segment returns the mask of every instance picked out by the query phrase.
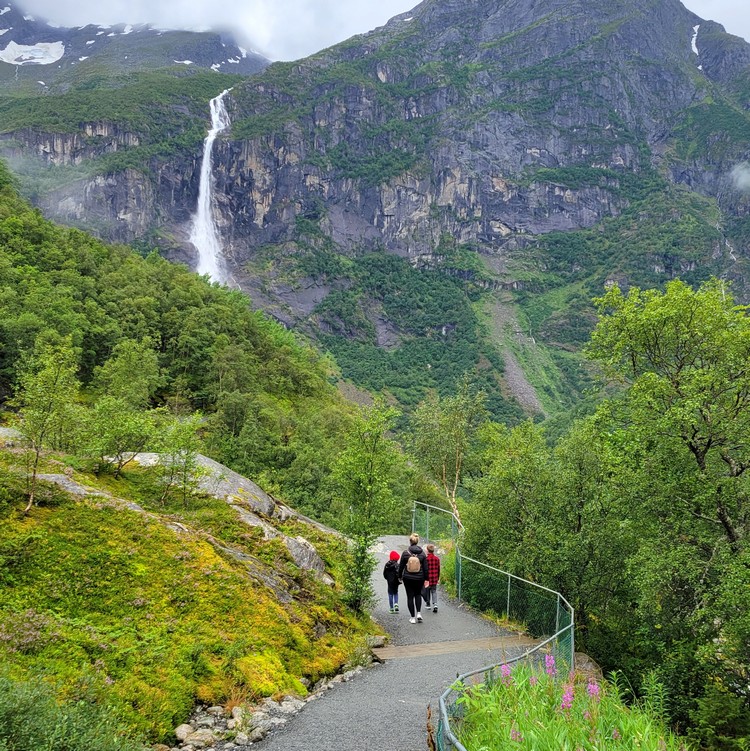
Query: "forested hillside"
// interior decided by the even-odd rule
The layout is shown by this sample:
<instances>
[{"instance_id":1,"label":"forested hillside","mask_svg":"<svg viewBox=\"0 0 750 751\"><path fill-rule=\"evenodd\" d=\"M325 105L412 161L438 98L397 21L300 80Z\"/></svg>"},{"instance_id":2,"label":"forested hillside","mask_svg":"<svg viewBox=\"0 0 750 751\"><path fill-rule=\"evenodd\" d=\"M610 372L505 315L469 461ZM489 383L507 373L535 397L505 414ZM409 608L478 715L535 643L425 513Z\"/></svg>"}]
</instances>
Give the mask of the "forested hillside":
<instances>
[{"instance_id":1,"label":"forested hillside","mask_svg":"<svg viewBox=\"0 0 750 751\"><path fill-rule=\"evenodd\" d=\"M320 452L320 479L349 420L349 410L327 378L333 366L264 314L250 310L246 296L213 285L152 253L145 259L126 246L108 246L80 231L55 227L15 194L7 171L3 170L0 236L2 307L0 322L0 397L10 399L24 358L34 351L36 344L68 342L75 361L74 370L89 400L111 391L107 372L114 367L143 377L145 393L132 406L141 410L165 405L177 415L199 410L204 413L203 439L215 457L283 492L288 499L303 502L317 493L316 481L307 468L310 453Z\"/></svg>"},{"instance_id":2,"label":"forested hillside","mask_svg":"<svg viewBox=\"0 0 750 751\"><path fill-rule=\"evenodd\" d=\"M0 449L0 737L36 749L63 732L71 750L136 748L137 744L115 741L115 730L135 740L169 741L196 702L240 704L290 694L305 696L310 686L335 674L362 651L364 634L374 628L348 583L349 554L343 538L310 522L241 476L226 490L228 469L197 458L201 450L244 471L298 506L345 529L353 498L340 491L349 480L344 460L366 417L344 402L328 379L332 366L283 327L250 308L246 296L217 286L153 254L144 258L125 246L109 246L80 231L56 227L19 197L4 166L0 171L0 394L4 418L22 429L23 441L11 433L8 446ZM376 524L407 525L410 488L417 476L391 441L380 436L388 470L389 516ZM158 463L134 461L136 451L159 451Z\"/></svg>"},{"instance_id":3,"label":"forested hillside","mask_svg":"<svg viewBox=\"0 0 750 751\"><path fill-rule=\"evenodd\" d=\"M527 424L513 428L494 425L485 429L480 473L469 482L471 500L464 505L467 555L486 558L503 568L561 591L576 608L576 646L596 658L606 671L622 671L637 693L653 679L661 684L665 705L674 727L703 749L744 749L750 736L750 709L747 692L750 634L749 464L750 454L750 320L746 306L736 306L725 282L713 281L696 291L676 280L663 291L632 289L625 295L616 286L597 302L600 318L586 351L601 366L617 395L599 404L595 414L575 425L551 446L543 427Z\"/></svg>"},{"instance_id":4,"label":"forested hillside","mask_svg":"<svg viewBox=\"0 0 750 751\"><path fill-rule=\"evenodd\" d=\"M243 79L212 71L151 67L124 76L119 66L85 60L47 92L16 91L0 99L4 144L38 205L58 220L90 229L106 238L157 248L173 260L195 260L186 229L197 200L201 137L209 125L209 98L232 86L224 100L231 123L214 143L215 214L229 271L255 305L334 351L345 376L410 410L433 390L448 395L466 370L484 386L493 416L508 421L559 415L577 407L591 387L590 370L579 352L596 322L590 300L610 284L653 286L677 277L697 284L716 274L732 279L741 300L747 293L748 199L740 178L748 153L748 80L750 45L672 0L633 0L627 3L490 0L469 4L446 0L426 0L387 24L297 62L277 63Z\"/></svg>"}]
</instances>

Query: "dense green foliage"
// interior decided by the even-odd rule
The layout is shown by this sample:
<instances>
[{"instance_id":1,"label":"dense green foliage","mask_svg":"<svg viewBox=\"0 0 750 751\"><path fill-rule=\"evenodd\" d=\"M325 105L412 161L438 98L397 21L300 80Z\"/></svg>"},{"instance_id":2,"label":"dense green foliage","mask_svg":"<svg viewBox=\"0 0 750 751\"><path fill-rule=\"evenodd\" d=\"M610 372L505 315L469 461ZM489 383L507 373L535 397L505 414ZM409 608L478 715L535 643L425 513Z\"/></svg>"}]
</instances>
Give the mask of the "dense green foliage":
<instances>
[{"instance_id":1,"label":"dense green foliage","mask_svg":"<svg viewBox=\"0 0 750 751\"><path fill-rule=\"evenodd\" d=\"M494 681L467 688L458 683L454 687L462 692L457 702L461 709L457 725L459 739L466 748L499 751L517 746L531 748L535 751L557 751L561 749L576 749L589 751L604 748L614 751L685 751L685 743L666 729L660 694L646 696L642 703L629 707L625 705L621 682L601 683L593 679L561 680L553 659L547 661L546 670L532 668L525 664L504 665Z\"/></svg>"},{"instance_id":2,"label":"dense green foliage","mask_svg":"<svg viewBox=\"0 0 750 751\"><path fill-rule=\"evenodd\" d=\"M152 143L165 140L186 129L187 124L193 125L197 113L206 114L207 101L238 81L243 77L181 68L178 72L143 72L115 75L94 69L76 80L75 84L64 93L32 97L0 96L0 111L2 115L2 132L7 133L30 127L44 132L63 133L78 133L82 123L116 122L122 130L134 132L144 141ZM195 113L186 123L185 108Z\"/></svg>"},{"instance_id":3,"label":"dense green foliage","mask_svg":"<svg viewBox=\"0 0 750 751\"><path fill-rule=\"evenodd\" d=\"M54 227L17 197L6 179L0 198L0 398L11 398L23 354L32 352L38 338L68 337L76 355L76 368L84 389L95 390L98 382L109 383L100 370L125 342L146 342L141 364L151 355L159 372L149 397L152 405L168 405L176 412L199 408L209 414L203 437L213 455L245 473L259 478L304 506L314 495L336 453L336 439L348 422L347 410L328 381L326 363L292 334L259 313L251 311L244 295L217 287L154 254L145 259L125 247L109 247L79 231ZM319 452L322 466L310 471L310 451Z\"/></svg>"},{"instance_id":4,"label":"dense green foliage","mask_svg":"<svg viewBox=\"0 0 750 751\"><path fill-rule=\"evenodd\" d=\"M16 682L0 674L0 750L5 751L37 751L41 748L53 751L137 751L143 747L138 743L119 738L117 734L118 726L110 712L84 701L60 706L49 688L36 682Z\"/></svg>"},{"instance_id":5,"label":"dense green foliage","mask_svg":"<svg viewBox=\"0 0 750 751\"><path fill-rule=\"evenodd\" d=\"M335 255L334 249L306 244L304 238L297 241L305 251L292 262L287 259L284 271L293 278L304 274L320 280L336 277L337 287L314 309L321 342L335 357L345 377L373 391L390 393L410 410L432 390L445 394L451 393L466 372L487 393L487 407L497 419L517 420L521 413L517 404L502 394L498 376L504 366L496 348L484 340L482 326L471 302L480 294L473 282L449 273L457 262L456 254L446 254L446 266L433 270L416 270L405 260L383 252L368 253L352 259Z\"/></svg>"},{"instance_id":6,"label":"dense green foliage","mask_svg":"<svg viewBox=\"0 0 750 751\"><path fill-rule=\"evenodd\" d=\"M742 749L750 728L750 714L746 694L748 627L748 457L750 321L745 308L735 306L724 284L712 283L695 292L681 282L672 282L663 293L632 288L626 297L615 286L600 302L601 317L588 351L627 387L622 396L603 403L594 415L576 424L551 447L542 428L528 423L511 429L492 425L485 430L483 456L477 462L464 512L466 553L562 592L576 609L576 643L608 670L621 669L638 691L650 670L665 688L671 723L707 749Z\"/></svg>"}]
</instances>

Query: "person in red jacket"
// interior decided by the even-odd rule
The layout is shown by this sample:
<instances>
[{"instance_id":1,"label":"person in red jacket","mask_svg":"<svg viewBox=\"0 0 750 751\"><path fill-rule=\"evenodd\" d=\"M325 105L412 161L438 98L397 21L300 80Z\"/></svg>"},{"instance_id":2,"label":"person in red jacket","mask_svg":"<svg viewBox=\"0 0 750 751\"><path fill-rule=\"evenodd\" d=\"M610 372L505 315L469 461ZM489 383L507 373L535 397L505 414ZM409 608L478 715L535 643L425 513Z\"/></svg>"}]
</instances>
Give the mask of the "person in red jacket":
<instances>
[{"instance_id":1,"label":"person in red jacket","mask_svg":"<svg viewBox=\"0 0 750 751\"><path fill-rule=\"evenodd\" d=\"M399 613L398 593L398 589L401 582L399 575L399 568L400 556L397 551L390 551L389 561L385 563L383 575L387 582L387 587L390 613Z\"/></svg>"},{"instance_id":2,"label":"person in red jacket","mask_svg":"<svg viewBox=\"0 0 750 751\"><path fill-rule=\"evenodd\" d=\"M423 597L428 610L431 606L433 614L438 612L437 593L437 587L440 576L440 559L435 553L435 546L429 543L426 547L427 552L426 559L426 565L428 577L427 584L423 590Z\"/></svg>"}]
</instances>

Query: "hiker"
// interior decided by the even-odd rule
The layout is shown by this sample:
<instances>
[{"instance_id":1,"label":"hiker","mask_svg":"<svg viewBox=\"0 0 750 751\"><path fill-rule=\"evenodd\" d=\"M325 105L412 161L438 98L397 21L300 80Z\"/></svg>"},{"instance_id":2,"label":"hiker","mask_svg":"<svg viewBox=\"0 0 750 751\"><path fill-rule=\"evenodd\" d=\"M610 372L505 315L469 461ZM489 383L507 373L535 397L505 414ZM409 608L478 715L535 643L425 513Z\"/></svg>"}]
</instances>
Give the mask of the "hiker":
<instances>
[{"instance_id":1,"label":"hiker","mask_svg":"<svg viewBox=\"0 0 750 751\"><path fill-rule=\"evenodd\" d=\"M395 613L399 612L398 595L398 589L401 582L399 575L399 564L400 556L397 551L391 551L389 559L385 564L383 571L383 576L387 581L387 587L390 613Z\"/></svg>"},{"instance_id":2,"label":"hiker","mask_svg":"<svg viewBox=\"0 0 750 751\"><path fill-rule=\"evenodd\" d=\"M440 559L435 553L435 548L434 544L428 544L426 547L427 552L426 559L427 576L428 576L427 586L423 588L423 597L428 610L431 606L433 614L438 612L437 595L437 587L440 576Z\"/></svg>"},{"instance_id":3,"label":"hiker","mask_svg":"<svg viewBox=\"0 0 750 751\"><path fill-rule=\"evenodd\" d=\"M399 568L399 574L405 588L407 597L407 604L410 614L410 623L422 622L421 606L422 600L422 590L428 584L425 553L419 545L419 536L413 532L409 539L410 543L409 547L402 553Z\"/></svg>"}]
</instances>

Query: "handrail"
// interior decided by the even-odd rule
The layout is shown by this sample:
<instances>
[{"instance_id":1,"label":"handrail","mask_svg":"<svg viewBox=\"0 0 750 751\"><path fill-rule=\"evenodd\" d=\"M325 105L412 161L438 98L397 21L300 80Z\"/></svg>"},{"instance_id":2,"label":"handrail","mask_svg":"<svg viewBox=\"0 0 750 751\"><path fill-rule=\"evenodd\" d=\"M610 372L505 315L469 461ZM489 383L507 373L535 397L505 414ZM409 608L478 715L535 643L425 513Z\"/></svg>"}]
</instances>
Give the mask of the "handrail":
<instances>
[{"instance_id":1,"label":"handrail","mask_svg":"<svg viewBox=\"0 0 750 751\"><path fill-rule=\"evenodd\" d=\"M451 525L451 536L454 540L456 553L457 585L458 599L461 599L463 561L467 561L490 570L508 578L508 595L506 613L510 616L510 601L511 581L514 580L544 591L556 597L555 633L520 656L459 675L456 680L463 681L472 676L496 670L501 666L531 658L546 646L558 641L569 632L570 647L569 662L572 670L574 666L575 652L574 609L561 593L462 554L453 525ZM467 751L452 731L446 702L448 697L454 690L454 681L439 698L440 728L445 736L457 751ZM429 520L430 510L434 510L450 516L457 529L463 531L464 527L454 514L449 510L420 502L415 502L412 517L412 531L416 532L417 508L427 509L428 540L429 538ZM561 611L569 612L569 623L560 630L559 625ZM442 749L438 741L438 746Z\"/></svg>"},{"instance_id":2,"label":"handrail","mask_svg":"<svg viewBox=\"0 0 750 751\"><path fill-rule=\"evenodd\" d=\"M461 556L463 560L471 561L472 562L503 574L504 575L537 587L557 596L572 610L572 606L561 593L534 582L512 574L489 564L474 559L462 554Z\"/></svg>"}]
</instances>

